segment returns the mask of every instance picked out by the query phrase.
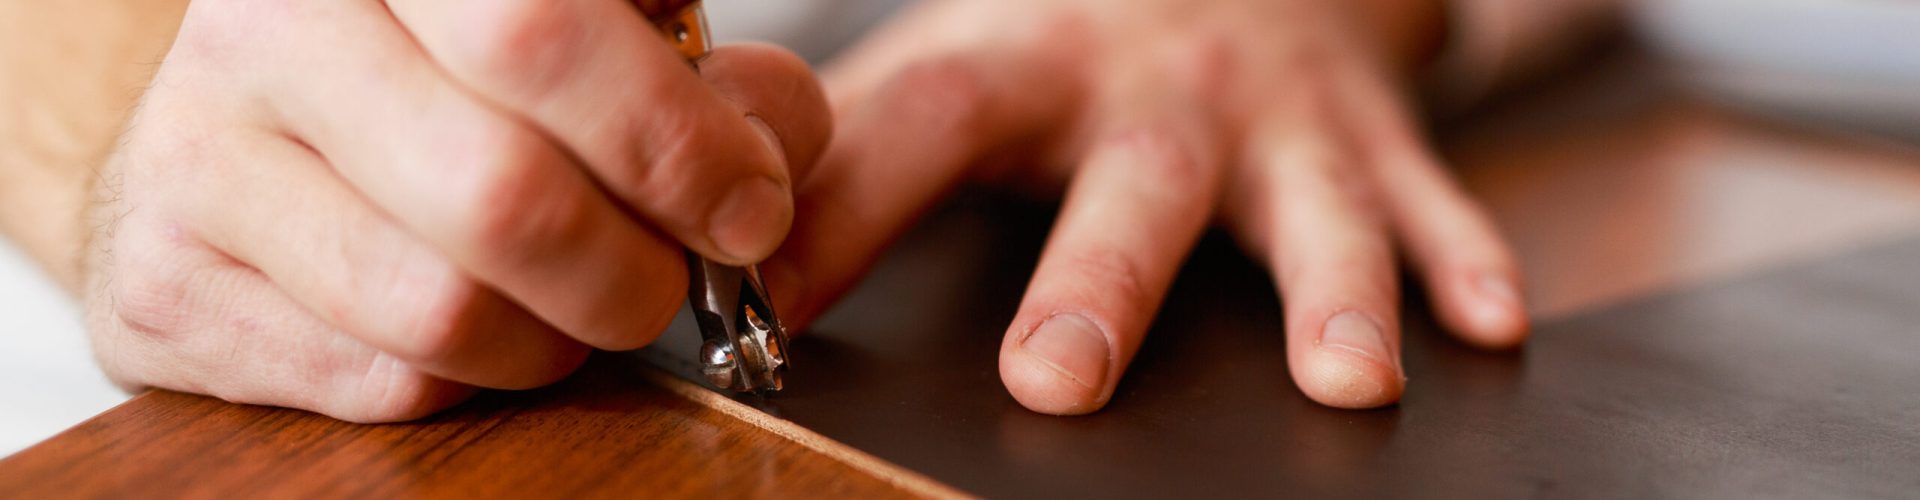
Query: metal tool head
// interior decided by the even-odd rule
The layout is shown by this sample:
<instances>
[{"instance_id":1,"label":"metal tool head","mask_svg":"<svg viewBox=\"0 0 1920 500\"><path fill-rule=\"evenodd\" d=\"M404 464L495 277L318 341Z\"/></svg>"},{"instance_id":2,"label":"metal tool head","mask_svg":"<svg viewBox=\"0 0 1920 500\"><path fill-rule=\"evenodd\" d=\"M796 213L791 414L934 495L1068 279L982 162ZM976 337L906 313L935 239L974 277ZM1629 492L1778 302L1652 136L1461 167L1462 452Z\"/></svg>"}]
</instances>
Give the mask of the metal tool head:
<instances>
[{"instance_id":1,"label":"metal tool head","mask_svg":"<svg viewBox=\"0 0 1920 500\"><path fill-rule=\"evenodd\" d=\"M689 299L703 339L700 355L703 372L712 385L735 391L764 393L782 389L782 375L790 366L787 356L788 338L772 307L772 303L755 268L729 266L711 261L689 252L690 287Z\"/></svg>"},{"instance_id":2,"label":"metal tool head","mask_svg":"<svg viewBox=\"0 0 1920 500\"><path fill-rule=\"evenodd\" d=\"M772 303L755 267L729 266L711 261L688 251L690 278L689 299L703 339L700 355L703 372L712 385L735 391L764 393L782 389L782 375L788 367L786 334L772 308ZM709 53L712 44L701 2L685 0L635 0L636 4L675 49L692 65Z\"/></svg>"}]
</instances>

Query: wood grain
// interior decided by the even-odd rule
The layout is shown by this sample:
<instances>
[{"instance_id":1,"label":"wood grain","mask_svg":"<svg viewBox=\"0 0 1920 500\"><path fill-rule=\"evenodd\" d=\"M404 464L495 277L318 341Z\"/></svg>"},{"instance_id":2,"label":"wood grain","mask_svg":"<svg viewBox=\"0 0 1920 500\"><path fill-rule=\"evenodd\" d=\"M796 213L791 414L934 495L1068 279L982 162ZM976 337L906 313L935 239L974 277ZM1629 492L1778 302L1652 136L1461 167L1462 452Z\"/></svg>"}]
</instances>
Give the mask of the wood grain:
<instances>
[{"instance_id":1,"label":"wood grain","mask_svg":"<svg viewBox=\"0 0 1920 500\"><path fill-rule=\"evenodd\" d=\"M644 367L602 358L560 385L537 391L488 393L457 409L423 421L388 425L355 425L300 411L228 404L214 399L164 391L150 391L37 447L0 462L0 496L23 498L228 497L314 496L364 498L511 498L773 496L909 496L930 491L904 488L842 461L827 458L778 434L745 423L645 380Z\"/></svg>"}]
</instances>

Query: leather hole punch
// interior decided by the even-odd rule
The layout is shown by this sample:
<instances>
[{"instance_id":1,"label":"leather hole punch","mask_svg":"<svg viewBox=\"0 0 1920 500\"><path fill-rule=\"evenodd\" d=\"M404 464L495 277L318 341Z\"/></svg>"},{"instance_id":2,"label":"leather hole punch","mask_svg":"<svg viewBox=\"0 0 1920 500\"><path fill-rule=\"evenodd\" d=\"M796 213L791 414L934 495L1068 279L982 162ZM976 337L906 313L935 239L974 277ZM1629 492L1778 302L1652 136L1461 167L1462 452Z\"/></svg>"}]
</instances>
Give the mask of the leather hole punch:
<instances>
[{"instance_id":1,"label":"leather hole punch","mask_svg":"<svg viewBox=\"0 0 1920 500\"><path fill-rule=\"evenodd\" d=\"M772 302L756 268L731 266L711 261L688 250L689 282L689 300L703 340L699 355L703 373L710 384L727 390L765 394L783 389L782 374L791 366L787 358L788 338L772 307ZM704 11L699 1L637 0L636 4L668 41L692 66L712 50Z\"/></svg>"}]
</instances>

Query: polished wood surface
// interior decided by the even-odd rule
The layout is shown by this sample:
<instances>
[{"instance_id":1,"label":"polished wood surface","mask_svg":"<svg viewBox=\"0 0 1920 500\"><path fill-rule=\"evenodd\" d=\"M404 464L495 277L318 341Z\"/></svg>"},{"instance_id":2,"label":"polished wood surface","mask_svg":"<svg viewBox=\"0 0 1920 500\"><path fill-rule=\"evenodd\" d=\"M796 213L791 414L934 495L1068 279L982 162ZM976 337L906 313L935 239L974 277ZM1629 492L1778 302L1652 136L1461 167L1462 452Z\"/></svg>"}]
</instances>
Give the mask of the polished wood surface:
<instances>
[{"instance_id":1,"label":"polished wood surface","mask_svg":"<svg viewBox=\"0 0 1920 500\"><path fill-rule=\"evenodd\" d=\"M289 495L358 498L522 498L778 496L902 496L910 491L841 460L829 459L774 432L751 425L646 380L643 367L600 359L560 385L537 391L487 393L453 411L415 423L358 426L299 411L230 404L213 399L163 391L152 391L0 464L0 496L22 498L183 496L188 497L251 498Z\"/></svg>"},{"instance_id":2,"label":"polished wood surface","mask_svg":"<svg viewBox=\"0 0 1920 500\"><path fill-rule=\"evenodd\" d=\"M234 496L262 494L470 497L714 494L730 496L916 494L881 468L856 463L685 398L636 373L631 357L601 357L575 378L546 390L491 394L420 423L374 426L348 424L297 411L233 405L199 397L163 392L149 393L0 463L0 496ZM1518 247L1529 273L1529 294L1544 321L1661 290L1691 286L1872 244L1920 231L1920 154L1910 148L1837 134L1795 129L1740 115L1647 81L1646 72L1627 66L1520 100L1443 134L1448 155L1458 163L1470 189L1486 200Z\"/></svg>"}]
</instances>

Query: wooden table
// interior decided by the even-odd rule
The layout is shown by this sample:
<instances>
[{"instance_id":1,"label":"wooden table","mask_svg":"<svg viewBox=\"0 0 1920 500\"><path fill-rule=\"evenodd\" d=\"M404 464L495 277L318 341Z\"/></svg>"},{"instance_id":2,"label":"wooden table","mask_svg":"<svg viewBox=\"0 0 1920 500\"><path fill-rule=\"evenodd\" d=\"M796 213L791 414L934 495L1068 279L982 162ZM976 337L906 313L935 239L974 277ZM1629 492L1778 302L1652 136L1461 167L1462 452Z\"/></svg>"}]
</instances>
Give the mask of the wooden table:
<instances>
[{"instance_id":1,"label":"wooden table","mask_svg":"<svg viewBox=\"0 0 1920 500\"><path fill-rule=\"evenodd\" d=\"M298 411L237 405L168 391L152 391L0 463L0 497L258 496L263 495L485 497L954 495L957 490L780 421L751 414L622 357L600 357L570 380L543 390L491 394L422 422L377 426L353 425ZM1920 149L1865 138L1797 129L1728 111L1665 85L1646 64L1629 59L1511 100L1442 133L1444 148L1473 192L1489 204L1523 257L1532 303L1541 323L1633 297L1733 276L1920 233Z\"/></svg>"}]
</instances>

